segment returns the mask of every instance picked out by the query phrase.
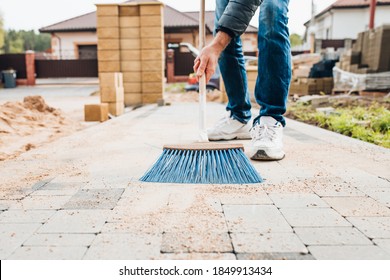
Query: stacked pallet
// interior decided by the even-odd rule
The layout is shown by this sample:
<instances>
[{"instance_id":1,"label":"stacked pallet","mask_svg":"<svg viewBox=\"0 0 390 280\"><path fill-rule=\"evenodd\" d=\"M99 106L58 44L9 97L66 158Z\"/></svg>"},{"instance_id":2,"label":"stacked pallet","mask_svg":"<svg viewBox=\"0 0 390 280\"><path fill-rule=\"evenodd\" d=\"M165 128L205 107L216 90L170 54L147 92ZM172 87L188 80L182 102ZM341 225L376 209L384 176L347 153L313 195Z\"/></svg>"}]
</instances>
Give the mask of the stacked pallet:
<instances>
[{"instance_id":1,"label":"stacked pallet","mask_svg":"<svg viewBox=\"0 0 390 280\"><path fill-rule=\"evenodd\" d=\"M307 95L326 94L330 94L332 93L333 85L333 78L331 77L329 78L300 78L290 84L290 88L289 93L291 95L295 95L302 96Z\"/></svg>"},{"instance_id":2,"label":"stacked pallet","mask_svg":"<svg viewBox=\"0 0 390 280\"><path fill-rule=\"evenodd\" d=\"M329 94L332 92L333 84L333 78L309 78L310 72L314 64L318 63L321 59L321 54L303 54L292 57L292 78L290 86L289 94L292 95L304 96L305 95L325 94Z\"/></svg>"},{"instance_id":3,"label":"stacked pallet","mask_svg":"<svg viewBox=\"0 0 390 280\"><path fill-rule=\"evenodd\" d=\"M297 55L292 57L292 81L294 82L298 80L300 78L308 78L310 73L310 71L313 65L317 63L321 60L321 55L319 54L300 54L302 55Z\"/></svg>"},{"instance_id":4,"label":"stacked pallet","mask_svg":"<svg viewBox=\"0 0 390 280\"><path fill-rule=\"evenodd\" d=\"M371 30L359 33L357 39L352 48L341 55L340 60L335 66L344 71L359 74L377 73L382 72L390 71L390 25L383 25L373 30Z\"/></svg>"}]
</instances>

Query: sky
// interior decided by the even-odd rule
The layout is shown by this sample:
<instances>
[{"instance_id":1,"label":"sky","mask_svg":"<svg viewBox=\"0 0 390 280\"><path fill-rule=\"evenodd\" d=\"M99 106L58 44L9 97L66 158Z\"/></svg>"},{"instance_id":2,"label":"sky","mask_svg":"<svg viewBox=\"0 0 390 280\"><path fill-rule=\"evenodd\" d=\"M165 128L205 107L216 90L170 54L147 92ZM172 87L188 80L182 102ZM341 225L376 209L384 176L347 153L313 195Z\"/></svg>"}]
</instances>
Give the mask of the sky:
<instances>
[{"instance_id":1,"label":"sky","mask_svg":"<svg viewBox=\"0 0 390 280\"><path fill-rule=\"evenodd\" d=\"M28 30L37 30L42 27L46 26L96 10L94 4L101 3L120 3L125 1L119 0L28 0L0 0L0 12L3 16L5 29ZM311 0L290 0L289 13L289 23L290 33L297 33L302 35L305 30L303 24L310 19L311 11ZM199 10L199 0L159 0L180 11L195 11ZM314 0L317 12L319 12L336 1L334 0ZM206 10L214 10L215 6L215 0L206 0ZM257 26L256 17L251 22L251 24Z\"/></svg>"}]
</instances>

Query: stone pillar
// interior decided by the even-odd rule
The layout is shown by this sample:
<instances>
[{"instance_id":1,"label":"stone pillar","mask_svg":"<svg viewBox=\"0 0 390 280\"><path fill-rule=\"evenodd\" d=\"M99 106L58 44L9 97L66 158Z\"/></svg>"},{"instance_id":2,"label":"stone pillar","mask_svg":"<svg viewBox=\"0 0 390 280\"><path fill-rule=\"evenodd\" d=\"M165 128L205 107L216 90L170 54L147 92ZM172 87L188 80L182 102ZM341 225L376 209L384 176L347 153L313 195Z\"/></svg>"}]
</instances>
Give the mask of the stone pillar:
<instances>
[{"instance_id":1,"label":"stone pillar","mask_svg":"<svg viewBox=\"0 0 390 280\"><path fill-rule=\"evenodd\" d=\"M142 103L155 103L163 98L164 84L164 38L163 15L163 4L160 2L151 2L149 3L139 3L140 7L141 57L142 79Z\"/></svg>"},{"instance_id":2,"label":"stone pillar","mask_svg":"<svg viewBox=\"0 0 390 280\"><path fill-rule=\"evenodd\" d=\"M167 81L168 83L172 83L175 82L175 78L174 67L175 67L174 60L174 50L170 49L168 49L167 52L167 66L166 64L167 72Z\"/></svg>"},{"instance_id":3,"label":"stone pillar","mask_svg":"<svg viewBox=\"0 0 390 280\"><path fill-rule=\"evenodd\" d=\"M101 102L106 102L108 105L109 113L116 116L123 114L124 110L124 97L123 92L122 77L120 73L121 69L119 22L119 8L117 4L99 4L97 7L97 24L98 46L98 64Z\"/></svg>"},{"instance_id":4,"label":"stone pillar","mask_svg":"<svg viewBox=\"0 0 390 280\"><path fill-rule=\"evenodd\" d=\"M35 69L35 55L34 51L26 51L25 55L26 71L26 85L31 86L35 85L36 84Z\"/></svg>"},{"instance_id":5,"label":"stone pillar","mask_svg":"<svg viewBox=\"0 0 390 280\"><path fill-rule=\"evenodd\" d=\"M164 83L164 51L163 4L160 2L149 2L141 3L131 2L133 3L113 4L107 4L97 5L98 60L99 62L99 73L101 92L110 87L104 83L108 80L112 81L116 79L112 75L120 71L123 75L123 86L124 96L121 102L128 106L149 103L155 103L159 101L163 98ZM109 106L109 108L118 109L118 104ZM119 115L112 111L109 112L115 115ZM102 102L112 102L102 99ZM116 99L116 104L120 101Z\"/></svg>"},{"instance_id":6,"label":"stone pillar","mask_svg":"<svg viewBox=\"0 0 390 280\"><path fill-rule=\"evenodd\" d=\"M125 101L125 105L128 106L142 104L141 66L141 50L140 27L140 8L138 4L134 3L127 3L119 5L120 38L121 69L123 75L124 81Z\"/></svg>"}]
</instances>

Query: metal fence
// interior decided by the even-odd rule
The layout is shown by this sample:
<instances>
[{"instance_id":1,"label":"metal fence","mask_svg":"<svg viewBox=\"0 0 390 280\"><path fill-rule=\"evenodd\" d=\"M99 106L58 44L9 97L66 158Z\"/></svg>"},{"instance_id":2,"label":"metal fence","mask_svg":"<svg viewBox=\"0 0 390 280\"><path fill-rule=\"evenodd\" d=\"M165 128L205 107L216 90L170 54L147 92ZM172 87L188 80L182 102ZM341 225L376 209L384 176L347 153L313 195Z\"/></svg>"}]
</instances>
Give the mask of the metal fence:
<instances>
[{"instance_id":1,"label":"metal fence","mask_svg":"<svg viewBox=\"0 0 390 280\"><path fill-rule=\"evenodd\" d=\"M36 70L37 78L49 78L72 77L98 77L98 63L97 59L84 59L80 60L74 59L67 60L61 59L63 60L35 60L35 66Z\"/></svg>"},{"instance_id":2,"label":"metal fence","mask_svg":"<svg viewBox=\"0 0 390 280\"><path fill-rule=\"evenodd\" d=\"M26 67L25 54L3 54L1 55L0 56L0 71L7 70L11 69L16 71L17 78L20 79L25 79L27 76L26 71Z\"/></svg>"}]
</instances>

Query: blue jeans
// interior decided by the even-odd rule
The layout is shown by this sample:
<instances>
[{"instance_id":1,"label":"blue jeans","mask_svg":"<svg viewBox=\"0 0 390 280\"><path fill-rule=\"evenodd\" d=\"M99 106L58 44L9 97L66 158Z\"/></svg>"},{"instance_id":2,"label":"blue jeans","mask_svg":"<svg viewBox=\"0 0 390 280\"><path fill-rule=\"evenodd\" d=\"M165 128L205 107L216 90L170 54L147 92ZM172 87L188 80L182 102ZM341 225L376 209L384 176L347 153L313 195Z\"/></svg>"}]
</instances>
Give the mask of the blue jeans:
<instances>
[{"instance_id":1,"label":"blue jeans","mask_svg":"<svg viewBox=\"0 0 390 280\"><path fill-rule=\"evenodd\" d=\"M258 122L260 116L271 116L285 126L285 120L283 116L286 110L287 100L291 76L291 57L289 35L289 31L287 26L288 20L287 16L289 0L264 0L260 7L258 37L258 48L259 52L258 63L258 76L255 88L255 97L257 102L261 107L259 116L255 118L254 123ZM241 38L235 37L220 56L219 65L224 82L229 101L226 109L231 112L231 117L243 123L247 123L251 118L251 106ZM230 0L216 0L216 24L223 13L229 1Z\"/></svg>"}]
</instances>

